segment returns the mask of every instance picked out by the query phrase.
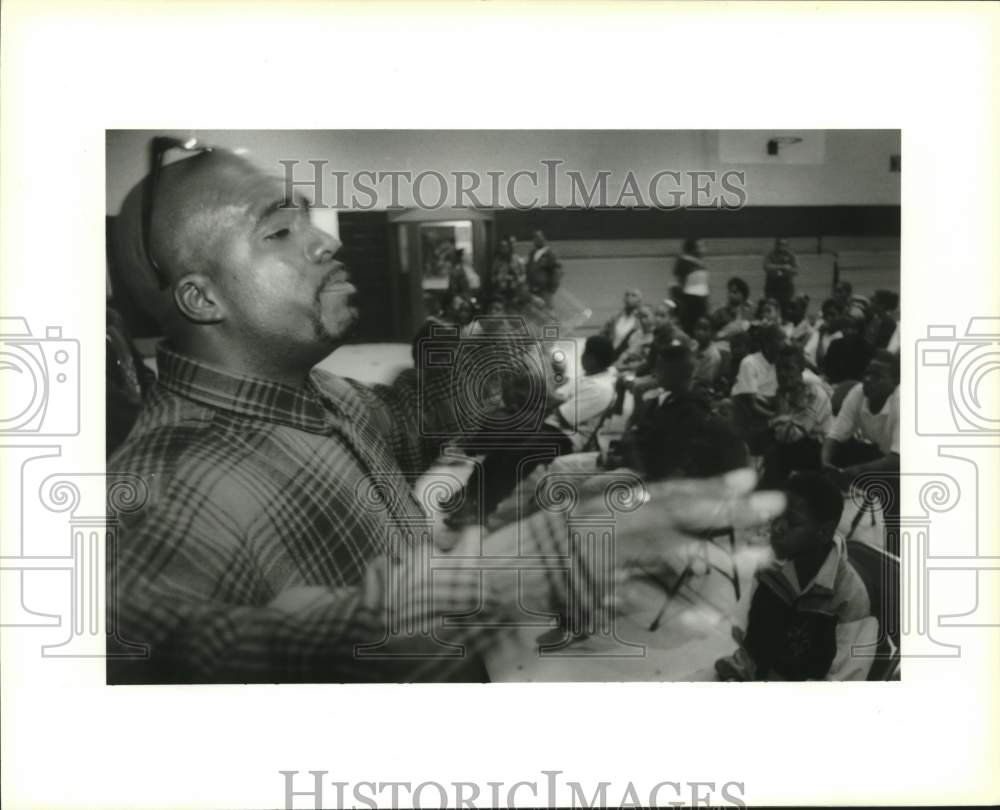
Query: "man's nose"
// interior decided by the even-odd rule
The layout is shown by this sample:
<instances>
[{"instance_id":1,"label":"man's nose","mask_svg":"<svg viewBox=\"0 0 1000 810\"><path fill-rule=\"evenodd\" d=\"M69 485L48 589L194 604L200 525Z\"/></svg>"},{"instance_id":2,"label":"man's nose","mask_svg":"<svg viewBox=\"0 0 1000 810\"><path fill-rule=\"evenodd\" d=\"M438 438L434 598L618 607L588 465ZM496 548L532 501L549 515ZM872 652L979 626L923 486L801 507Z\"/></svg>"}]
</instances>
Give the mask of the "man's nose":
<instances>
[{"instance_id":1,"label":"man's nose","mask_svg":"<svg viewBox=\"0 0 1000 810\"><path fill-rule=\"evenodd\" d=\"M313 228L311 237L307 243L306 249L308 258L314 262L325 263L333 260L341 247L341 243L334 237L330 234L317 228Z\"/></svg>"}]
</instances>

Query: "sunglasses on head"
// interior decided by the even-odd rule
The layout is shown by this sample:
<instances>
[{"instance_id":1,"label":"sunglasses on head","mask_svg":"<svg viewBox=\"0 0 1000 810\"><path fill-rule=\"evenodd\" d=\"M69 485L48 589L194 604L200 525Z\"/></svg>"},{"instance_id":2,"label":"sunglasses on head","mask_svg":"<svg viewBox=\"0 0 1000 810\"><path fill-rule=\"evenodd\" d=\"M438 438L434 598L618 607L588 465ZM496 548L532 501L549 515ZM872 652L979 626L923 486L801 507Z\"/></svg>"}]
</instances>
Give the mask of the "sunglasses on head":
<instances>
[{"instance_id":1,"label":"sunglasses on head","mask_svg":"<svg viewBox=\"0 0 1000 810\"><path fill-rule=\"evenodd\" d=\"M192 153L211 152L213 147L200 144L196 138L186 140L165 136L157 136L150 141L150 165L147 182L144 187L142 206L142 238L145 257L155 274L160 288L165 290L169 285L169 280L151 252L151 233L155 200L160 176L164 163L164 158L167 153L176 149Z\"/></svg>"}]
</instances>

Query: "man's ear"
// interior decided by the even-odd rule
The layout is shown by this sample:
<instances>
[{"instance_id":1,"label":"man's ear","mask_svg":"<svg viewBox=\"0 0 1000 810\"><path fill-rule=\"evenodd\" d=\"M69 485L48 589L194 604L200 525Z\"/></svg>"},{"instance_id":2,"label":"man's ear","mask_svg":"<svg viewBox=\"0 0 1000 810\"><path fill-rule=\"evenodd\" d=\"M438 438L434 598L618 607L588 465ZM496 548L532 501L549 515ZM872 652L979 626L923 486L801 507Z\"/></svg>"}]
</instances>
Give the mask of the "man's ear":
<instances>
[{"instance_id":1,"label":"man's ear","mask_svg":"<svg viewBox=\"0 0 1000 810\"><path fill-rule=\"evenodd\" d=\"M218 323L223 320L224 312L211 280L205 275L197 273L191 273L180 278L174 287L174 300L178 309L187 320L202 324Z\"/></svg>"}]
</instances>

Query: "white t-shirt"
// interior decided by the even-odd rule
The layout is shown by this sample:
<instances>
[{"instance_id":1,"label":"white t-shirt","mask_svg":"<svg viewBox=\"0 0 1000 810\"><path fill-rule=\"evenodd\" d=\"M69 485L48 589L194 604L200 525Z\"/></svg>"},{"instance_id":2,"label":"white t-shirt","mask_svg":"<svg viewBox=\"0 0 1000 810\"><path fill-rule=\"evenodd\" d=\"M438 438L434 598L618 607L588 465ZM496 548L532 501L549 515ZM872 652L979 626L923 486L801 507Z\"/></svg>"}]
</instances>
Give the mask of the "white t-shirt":
<instances>
[{"instance_id":1,"label":"white t-shirt","mask_svg":"<svg viewBox=\"0 0 1000 810\"><path fill-rule=\"evenodd\" d=\"M752 394L756 396L771 397L775 396L777 392L777 380L775 367L765 359L762 353L756 352L745 357L740 364L736 380L730 393L734 396L741 394Z\"/></svg>"},{"instance_id":2,"label":"white t-shirt","mask_svg":"<svg viewBox=\"0 0 1000 810\"><path fill-rule=\"evenodd\" d=\"M572 432L568 433L575 449L578 453L589 439L601 417L615 399L615 383L617 375L613 367L595 374L583 376L577 379L575 389L570 389L570 399L558 406L558 414L553 414L546 420L547 424L567 430L559 419L560 415Z\"/></svg>"},{"instance_id":3,"label":"white t-shirt","mask_svg":"<svg viewBox=\"0 0 1000 810\"><path fill-rule=\"evenodd\" d=\"M872 413L862 391L863 386L860 382L850 390L846 396L828 437L839 442L845 442L855 437L876 444L883 453L900 453L900 444L899 387L890 395L879 412Z\"/></svg>"}]
</instances>

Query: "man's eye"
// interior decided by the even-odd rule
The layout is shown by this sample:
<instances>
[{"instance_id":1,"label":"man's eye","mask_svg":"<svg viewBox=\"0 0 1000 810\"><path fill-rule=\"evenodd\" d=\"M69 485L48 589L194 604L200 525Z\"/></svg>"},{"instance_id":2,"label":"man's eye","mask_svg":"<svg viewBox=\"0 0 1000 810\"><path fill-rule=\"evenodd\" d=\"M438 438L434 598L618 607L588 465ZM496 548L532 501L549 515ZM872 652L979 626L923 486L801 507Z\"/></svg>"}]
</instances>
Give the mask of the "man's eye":
<instances>
[{"instance_id":1,"label":"man's eye","mask_svg":"<svg viewBox=\"0 0 1000 810\"><path fill-rule=\"evenodd\" d=\"M276 231L265 236L265 239L270 240L284 239L286 237L290 234L290 230L287 228L283 228Z\"/></svg>"}]
</instances>

